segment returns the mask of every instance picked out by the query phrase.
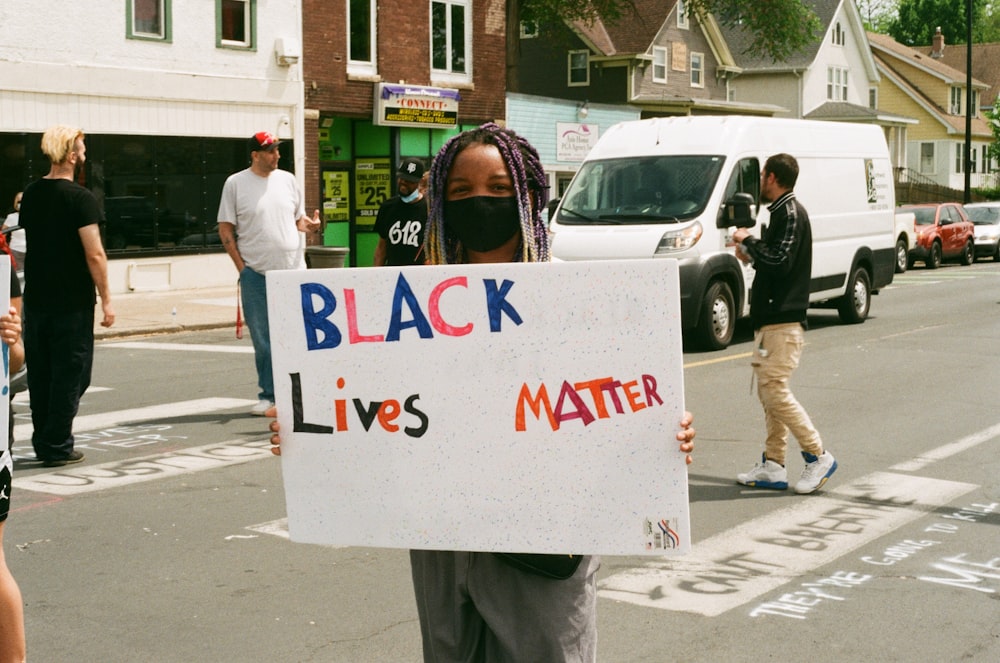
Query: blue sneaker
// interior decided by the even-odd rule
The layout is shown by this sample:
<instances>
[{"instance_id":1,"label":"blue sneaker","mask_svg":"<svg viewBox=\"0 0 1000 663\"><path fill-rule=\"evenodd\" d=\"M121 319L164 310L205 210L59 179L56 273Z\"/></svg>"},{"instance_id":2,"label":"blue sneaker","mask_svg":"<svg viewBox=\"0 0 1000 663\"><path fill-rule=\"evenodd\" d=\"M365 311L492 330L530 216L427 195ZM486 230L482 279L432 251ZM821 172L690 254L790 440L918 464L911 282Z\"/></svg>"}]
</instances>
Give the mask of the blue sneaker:
<instances>
[{"instance_id":1,"label":"blue sneaker","mask_svg":"<svg viewBox=\"0 0 1000 663\"><path fill-rule=\"evenodd\" d=\"M779 490L784 490L788 489L787 472L785 467L773 461L769 460L762 454L761 462L755 465L753 469L746 473L742 473L737 476L737 483L744 485L759 488Z\"/></svg>"},{"instance_id":2,"label":"blue sneaker","mask_svg":"<svg viewBox=\"0 0 1000 663\"><path fill-rule=\"evenodd\" d=\"M818 456L803 451L802 455L806 463L798 483L795 487L795 492L799 494L808 494L814 492L824 485L829 478L837 469L838 465L833 455L826 451L822 455Z\"/></svg>"}]
</instances>

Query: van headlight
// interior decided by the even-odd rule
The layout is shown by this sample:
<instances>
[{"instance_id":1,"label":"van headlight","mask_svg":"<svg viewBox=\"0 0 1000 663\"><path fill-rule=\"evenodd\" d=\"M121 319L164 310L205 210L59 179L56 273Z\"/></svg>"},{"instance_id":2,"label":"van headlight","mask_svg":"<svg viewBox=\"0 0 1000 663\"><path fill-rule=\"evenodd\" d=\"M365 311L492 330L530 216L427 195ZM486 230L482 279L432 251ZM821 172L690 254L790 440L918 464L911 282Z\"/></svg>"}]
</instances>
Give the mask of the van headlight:
<instances>
[{"instance_id":1,"label":"van headlight","mask_svg":"<svg viewBox=\"0 0 1000 663\"><path fill-rule=\"evenodd\" d=\"M682 229L668 231L663 234L656 248L654 255L660 255L683 251L691 248L698 242L703 233L703 226L697 221L687 227Z\"/></svg>"}]
</instances>

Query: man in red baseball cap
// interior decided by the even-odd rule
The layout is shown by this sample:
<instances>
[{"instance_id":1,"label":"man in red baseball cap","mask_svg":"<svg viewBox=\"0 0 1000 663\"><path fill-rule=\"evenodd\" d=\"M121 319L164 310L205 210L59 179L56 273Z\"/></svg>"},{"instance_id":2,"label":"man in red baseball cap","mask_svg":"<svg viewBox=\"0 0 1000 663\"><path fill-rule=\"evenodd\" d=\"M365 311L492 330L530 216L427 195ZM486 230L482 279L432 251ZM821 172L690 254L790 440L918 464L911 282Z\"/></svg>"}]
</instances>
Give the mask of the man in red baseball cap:
<instances>
[{"instance_id":1,"label":"man in red baseball cap","mask_svg":"<svg viewBox=\"0 0 1000 663\"><path fill-rule=\"evenodd\" d=\"M315 210L311 220L305 213L304 198L293 174L278 168L280 139L268 132L256 132L248 141L251 163L250 167L232 175L225 181L218 215L219 235L225 249L238 270L242 305L254 347L259 389L259 402L251 410L252 414L261 415L274 404L274 392L265 283L265 275L268 270L305 269L305 233L318 230L320 226L319 209Z\"/></svg>"}]
</instances>

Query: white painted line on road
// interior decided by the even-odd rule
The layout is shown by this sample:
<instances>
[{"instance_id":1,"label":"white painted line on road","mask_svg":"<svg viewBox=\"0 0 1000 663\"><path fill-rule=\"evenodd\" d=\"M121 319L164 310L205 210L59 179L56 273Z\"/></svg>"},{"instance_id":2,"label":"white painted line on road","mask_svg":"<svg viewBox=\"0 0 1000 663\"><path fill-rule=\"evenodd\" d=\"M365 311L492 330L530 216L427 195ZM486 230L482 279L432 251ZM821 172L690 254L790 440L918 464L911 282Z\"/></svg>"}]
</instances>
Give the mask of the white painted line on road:
<instances>
[{"instance_id":1,"label":"white painted line on road","mask_svg":"<svg viewBox=\"0 0 1000 663\"><path fill-rule=\"evenodd\" d=\"M258 402L254 400L227 398L204 398L131 409L119 410L93 415L77 416L74 421L73 433L98 430L137 422L168 419L223 410L248 407ZM14 437L18 440L29 440L33 431L32 423L18 425L14 426Z\"/></svg>"},{"instance_id":2,"label":"white painted line on road","mask_svg":"<svg viewBox=\"0 0 1000 663\"><path fill-rule=\"evenodd\" d=\"M977 488L972 484L877 472L820 495L793 498L796 503L694 544L690 555L658 559L610 576L598 584L601 597L659 609L715 616L746 603L802 575L807 574L876 539Z\"/></svg>"},{"instance_id":3,"label":"white painted line on road","mask_svg":"<svg viewBox=\"0 0 1000 663\"><path fill-rule=\"evenodd\" d=\"M14 478L13 484L17 489L64 496L105 490L133 484L245 463L272 456L268 440L249 441L237 439L230 441L142 457L93 465L68 466L52 472Z\"/></svg>"},{"instance_id":4,"label":"white painted line on road","mask_svg":"<svg viewBox=\"0 0 1000 663\"><path fill-rule=\"evenodd\" d=\"M12 400L16 403L28 403L30 399L30 391L26 389L23 391L19 392L13 396ZM110 387L89 386L86 393L89 394L110 391L114 389Z\"/></svg>"},{"instance_id":5,"label":"white painted line on road","mask_svg":"<svg viewBox=\"0 0 1000 663\"><path fill-rule=\"evenodd\" d=\"M111 348L149 350L176 351L253 354L254 350L251 345L223 345L201 344L168 343L156 342L127 341L129 342L113 342L104 344L100 347Z\"/></svg>"},{"instance_id":6,"label":"white painted line on road","mask_svg":"<svg viewBox=\"0 0 1000 663\"><path fill-rule=\"evenodd\" d=\"M1000 436L1000 423L956 441L936 448L922 454L910 460L891 466L890 469L896 471L914 472L922 469L931 463L946 459L959 453L966 451Z\"/></svg>"}]
</instances>

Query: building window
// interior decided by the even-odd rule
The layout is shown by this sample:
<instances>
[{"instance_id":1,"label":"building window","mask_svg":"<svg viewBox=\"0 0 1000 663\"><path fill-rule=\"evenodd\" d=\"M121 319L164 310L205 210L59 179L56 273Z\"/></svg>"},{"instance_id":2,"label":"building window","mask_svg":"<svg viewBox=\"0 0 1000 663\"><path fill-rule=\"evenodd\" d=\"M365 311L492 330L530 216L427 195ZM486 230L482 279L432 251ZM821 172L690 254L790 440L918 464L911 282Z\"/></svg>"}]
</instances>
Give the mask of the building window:
<instances>
[{"instance_id":1,"label":"building window","mask_svg":"<svg viewBox=\"0 0 1000 663\"><path fill-rule=\"evenodd\" d=\"M690 79L692 87L700 88L704 88L704 78L703 74L704 62L704 58L702 53L691 52L690 57Z\"/></svg>"},{"instance_id":2,"label":"building window","mask_svg":"<svg viewBox=\"0 0 1000 663\"><path fill-rule=\"evenodd\" d=\"M436 74L453 75L463 80L467 79L471 73L469 66L470 62L469 53L471 46L471 22L468 17L469 7L469 0L434 0L431 6L431 44L432 72Z\"/></svg>"},{"instance_id":3,"label":"building window","mask_svg":"<svg viewBox=\"0 0 1000 663\"><path fill-rule=\"evenodd\" d=\"M127 38L170 41L170 0L127 0L126 4Z\"/></svg>"},{"instance_id":4,"label":"building window","mask_svg":"<svg viewBox=\"0 0 1000 663\"><path fill-rule=\"evenodd\" d=\"M520 21L520 39L526 39L537 38L539 35L539 30L537 22L532 22Z\"/></svg>"},{"instance_id":5,"label":"building window","mask_svg":"<svg viewBox=\"0 0 1000 663\"><path fill-rule=\"evenodd\" d=\"M848 101L848 71L846 68L834 67L829 67L828 72L827 95L828 100L833 101Z\"/></svg>"},{"instance_id":6,"label":"building window","mask_svg":"<svg viewBox=\"0 0 1000 663\"><path fill-rule=\"evenodd\" d=\"M962 112L962 88L957 86L951 88L949 112L953 115L960 115Z\"/></svg>"},{"instance_id":7,"label":"building window","mask_svg":"<svg viewBox=\"0 0 1000 663\"><path fill-rule=\"evenodd\" d=\"M376 43L376 2L372 0L350 0L348 7L348 45L349 59L348 68L362 70L354 73L374 73L376 61L375 47Z\"/></svg>"},{"instance_id":8,"label":"building window","mask_svg":"<svg viewBox=\"0 0 1000 663\"><path fill-rule=\"evenodd\" d=\"M658 83L667 83L667 49L664 47L654 46L652 50L652 81Z\"/></svg>"},{"instance_id":9,"label":"building window","mask_svg":"<svg viewBox=\"0 0 1000 663\"><path fill-rule=\"evenodd\" d=\"M878 88L869 88L869 108L874 109L878 109Z\"/></svg>"},{"instance_id":10,"label":"building window","mask_svg":"<svg viewBox=\"0 0 1000 663\"><path fill-rule=\"evenodd\" d=\"M920 162L919 169L922 174L933 174L935 171L935 144L930 142L920 143Z\"/></svg>"},{"instance_id":11,"label":"building window","mask_svg":"<svg viewBox=\"0 0 1000 663\"><path fill-rule=\"evenodd\" d=\"M255 49L255 30L256 0L216 0L217 32L217 47L225 47L251 49Z\"/></svg>"},{"instance_id":12,"label":"building window","mask_svg":"<svg viewBox=\"0 0 1000 663\"><path fill-rule=\"evenodd\" d=\"M955 173L963 173L964 171L962 165L963 161L963 157L964 143L955 143L956 149L955 153L956 157L955 160Z\"/></svg>"},{"instance_id":13,"label":"building window","mask_svg":"<svg viewBox=\"0 0 1000 663\"><path fill-rule=\"evenodd\" d=\"M568 51L568 86L585 86L589 85L589 51L584 50Z\"/></svg>"},{"instance_id":14,"label":"building window","mask_svg":"<svg viewBox=\"0 0 1000 663\"><path fill-rule=\"evenodd\" d=\"M676 7L677 15L677 27L681 29L689 29L689 20L684 0L678 0Z\"/></svg>"},{"instance_id":15,"label":"building window","mask_svg":"<svg viewBox=\"0 0 1000 663\"><path fill-rule=\"evenodd\" d=\"M845 33L842 28L841 24L837 22L831 32L832 42L834 45L841 46L845 46Z\"/></svg>"},{"instance_id":16,"label":"building window","mask_svg":"<svg viewBox=\"0 0 1000 663\"><path fill-rule=\"evenodd\" d=\"M974 175L977 171L978 147L972 146L970 149L969 172Z\"/></svg>"},{"instance_id":17,"label":"building window","mask_svg":"<svg viewBox=\"0 0 1000 663\"><path fill-rule=\"evenodd\" d=\"M972 114L974 117L978 114L979 104L979 91L973 89L972 96L972 104L971 108L972 110Z\"/></svg>"}]
</instances>

